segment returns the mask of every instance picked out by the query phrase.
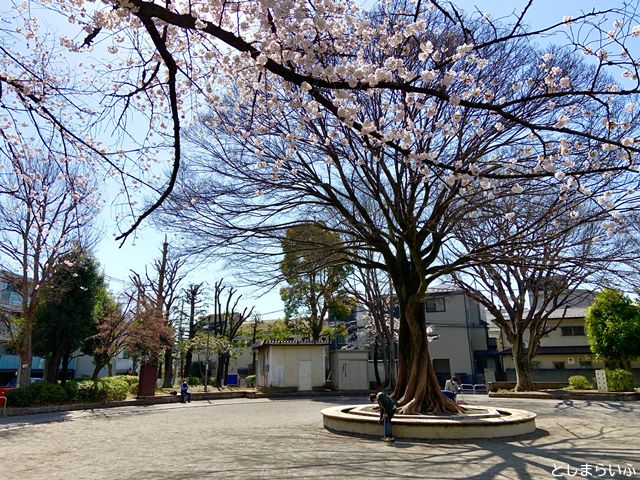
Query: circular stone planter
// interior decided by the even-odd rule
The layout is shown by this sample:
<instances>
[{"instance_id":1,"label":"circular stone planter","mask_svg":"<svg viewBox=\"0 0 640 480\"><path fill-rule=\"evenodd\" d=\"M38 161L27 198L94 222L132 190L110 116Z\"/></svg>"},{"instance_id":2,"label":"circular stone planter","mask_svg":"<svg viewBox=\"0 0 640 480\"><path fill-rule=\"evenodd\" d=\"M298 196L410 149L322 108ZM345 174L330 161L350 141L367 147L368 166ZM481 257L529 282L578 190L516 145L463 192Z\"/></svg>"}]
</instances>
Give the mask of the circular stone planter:
<instances>
[{"instance_id":1,"label":"circular stone planter","mask_svg":"<svg viewBox=\"0 0 640 480\"><path fill-rule=\"evenodd\" d=\"M528 411L508 408L497 408L465 405L467 413L455 415L396 415L392 421L394 437L402 439L447 439L496 438L517 436L534 432L536 414ZM333 407L322 410L324 427L332 432L374 436L379 437L383 434L382 427L378 422L379 414L371 410L371 405L350 405Z\"/></svg>"}]
</instances>

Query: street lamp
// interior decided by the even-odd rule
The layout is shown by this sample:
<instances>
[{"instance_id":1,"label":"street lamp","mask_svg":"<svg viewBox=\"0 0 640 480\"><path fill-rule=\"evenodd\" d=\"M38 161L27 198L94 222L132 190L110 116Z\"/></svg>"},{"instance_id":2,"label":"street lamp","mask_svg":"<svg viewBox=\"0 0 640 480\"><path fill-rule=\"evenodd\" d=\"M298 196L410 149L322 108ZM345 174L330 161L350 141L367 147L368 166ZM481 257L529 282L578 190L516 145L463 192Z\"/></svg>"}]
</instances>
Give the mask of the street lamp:
<instances>
[{"instance_id":1,"label":"street lamp","mask_svg":"<svg viewBox=\"0 0 640 480\"><path fill-rule=\"evenodd\" d=\"M204 393L208 391L209 373L209 362L210 350L209 346L210 332L214 329L210 322L210 317L208 320L209 323L205 326L204 326L202 330L207 332L206 353L205 377Z\"/></svg>"}]
</instances>

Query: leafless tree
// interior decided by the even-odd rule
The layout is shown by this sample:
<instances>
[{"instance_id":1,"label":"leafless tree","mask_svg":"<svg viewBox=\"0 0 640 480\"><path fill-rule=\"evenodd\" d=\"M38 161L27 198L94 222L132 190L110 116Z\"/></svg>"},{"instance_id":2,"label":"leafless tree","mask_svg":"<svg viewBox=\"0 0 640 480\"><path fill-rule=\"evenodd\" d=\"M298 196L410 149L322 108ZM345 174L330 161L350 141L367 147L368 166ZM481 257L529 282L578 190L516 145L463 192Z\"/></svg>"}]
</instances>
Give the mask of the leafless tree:
<instances>
[{"instance_id":1,"label":"leafless tree","mask_svg":"<svg viewBox=\"0 0 640 480\"><path fill-rule=\"evenodd\" d=\"M203 296L205 292L205 284L203 282L196 284L190 283L183 291L183 296L188 306L189 310L188 317L189 321L187 333L187 340L193 340L200 329L202 325L202 319L197 319L203 311L205 304ZM189 376L191 372L191 368L193 355L193 347L189 346L186 352L184 366L182 376Z\"/></svg>"},{"instance_id":2,"label":"leafless tree","mask_svg":"<svg viewBox=\"0 0 640 480\"><path fill-rule=\"evenodd\" d=\"M162 248L161 258L155 261L152 267L154 274L150 275L146 269L144 280L137 272L132 272L132 282L143 292L146 297L156 308L158 317L163 318L167 326L173 331L171 314L178 296L180 284L186 275L181 270L186 262L185 258L171 258L169 251L169 245L165 237ZM168 388L172 386L173 370L173 337L167 344L164 350L164 366L163 387Z\"/></svg>"},{"instance_id":3,"label":"leafless tree","mask_svg":"<svg viewBox=\"0 0 640 480\"><path fill-rule=\"evenodd\" d=\"M242 295L236 295L238 290L224 285L224 279L220 279L213 287L213 313L203 320L209 325L208 335L212 334L218 337L225 339L228 346L232 345L237 336L239 329L252 314L255 307L246 307L241 311L237 310ZM218 358L216 376L216 386L222 386L226 381L230 357L230 351L219 351Z\"/></svg>"},{"instance_id":4,"label":"leafless tree","mask_svg":"<svg viewBox=\"0 0 640 480\"><path fill-rule=\"evenodd\" d=\"M391 323L393 314L393 295L390 280L386 271L360 267L353 269L347 288L348 293L354 296L359 304L365 307L368 313L369 324L366 331L370 336L370 341L373 351L374 370L377 384L386 388L395 386L394 333ZM382 353L383 368L385 373L385 379L382 383L378 369L378 362L380 358L380 353Z\"/></svg>"},{"instance_id":5,"label":"leafless tree","mask_svg":"<svg viewBox=\"0 0 640 480\"><path fill-rule=\"evenodd\" d=\"M589 300L587 289L610 283L627 262L637 257L638 251L633 242L627 242L624 233L607 238L598 222L603 221L603 209L595 205L588 211L567 201L551 213L545 204L544 195L522 195L508 202L498 202L473 222L459 223L456 232L457 240L464 250L477 249L479 245L500 244L499 239L509 237L515 223L526 223L543 213L535 227L525 231L517 244L505 244L488 252L482 262L472 263L459 271L451 274L454 284L486 308L511 345L516 374L516 391L529 391L534 389L530 363L537 353L542 338L559 326L569 307ZM504 219L505 209L517 215L513 222Z\"/></svg>"}]
</instances>

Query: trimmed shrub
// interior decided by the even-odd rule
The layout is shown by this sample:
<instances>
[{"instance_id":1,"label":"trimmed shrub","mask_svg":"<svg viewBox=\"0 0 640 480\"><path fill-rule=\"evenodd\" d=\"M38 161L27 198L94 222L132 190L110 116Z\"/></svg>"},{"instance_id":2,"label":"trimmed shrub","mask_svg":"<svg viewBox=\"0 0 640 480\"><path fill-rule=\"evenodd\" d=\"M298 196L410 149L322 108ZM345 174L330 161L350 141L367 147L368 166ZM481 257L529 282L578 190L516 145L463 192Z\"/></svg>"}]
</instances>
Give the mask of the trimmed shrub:
<instances>
[{"instance_id":1,"label":"trimmed shrub","mask_svg":"<svg viewBox=\"0 0 640 480\"><path fill-rule=\"evenodd\" d=\"M191 386L199 386L203 384L202 379L201 381L200 377L195 376L192 376L188 377L188 384Z\"/></svg>"},{"instance_id":2,"label":"trimmed shrub","mask_svg":"<svg viewBox=\"0 0 640 480\"><path fill-rule=\"evenodd\" d=\"M64 386L65 392L66 390L67 398L72 402L73 402L77 400L78 393L77 390L78 384L78 380L74 379L66 382Z\"/></svg>"},{"instance_id":3,"label":"trimmed shrub","mask_svg":"<svg viewBox=\"0 0 640 480\"><path fill-rule=\"evenodd\" d=\"M95 381L91 380L76 380L68 382L66 387L69 398L74 401L79 402L101 402L122 400L126 399L129 393L133 390L134 394L137 389L137 384L131 386L123 376L117 376L115 377L107 377L99 378Z\"/></svg>"},{"instance_id":4,"label":"trimmed shrub","mask_svg":"<svg viewBox=\"0 0 640 480\"><path fill-rule=\"evenodd\" d=\"M64 387L56 383L42 382L32 384L29 388L32 390L34 404L42 405L63 403L67 401L67 395Z\"/></svg>"},{"instance_id":5,"label":"trimmed shrub","mask_svg":"<svg viewBox=\"0 0 640 480\"><path fill-rule=\"evenodd\" d=\"M135 385L137 388L137 386L139 382L139 377L134 375L119 375L115 377L123 380L126 381L129 386Z\"/></svg>"},{"instance_id":6,"label":"trimmed shrub","mask_svg":"<svg viewBox=\"0 0 640 480\"><path fill-rule=\"evenodd\" d=\"M566 389L577 390L589 390L594 389L592 385L585 376L579 375L575 375L568 378L569 385Z\"/></svg>"},{"instance_id":7,"label":"trimmed shrub","mask_svg":"<svg viewBox=\"0 0 640 480\"><path fill-rule=\"evenodd\" d=\"M8 391L6 395L7 399L7 405L10 407L27 407L32 405L33 398L32 391L28 388L18 388Z\"/></svg>"},{"instance_id":8,"label":"trimmed shrub","mask_svg":"<svg viewBox=\"0 0 640 480\"><path fill-rule=\"evenodd\" d=\"M18 388L7 393L7 405L14 407L25 407L37 405L46 405L63 403L67 401L68 397L66 390L61 385L47 382L39 382L32 384L25 388Z\"/></svg>"},{"instance_id":9,"label":"trimmed shrub","mask_svg":"<svg viewBox=\"0 0 640 480\"><path fill-rule=\"evenodd\" d=\"M623 369L606 369L605 371L608 389L609 391L620 392L634 392L634 382L632 373Z\"/></svg>"},{"instance_id":10,"label":"trimmed shrub","mask_svg":"<svg viewBox=\"0 0 640 480\"><path fill-rule=\"evenodd\" d=\"M256 383L256 375L250 375L246 377L247 388L248 387L255 387Z\"/></svg>"},{"instance_id":11,"label":"trimmed shrub","mask_svg":"<svg viewBox=\"0 0 640 480\"><path fill-rule=\"evenodd\" d=\"M102 389L104 390L104 397L106 401L112 401L125 400L128 395L130 386L128 382L121 377L115 376L117 377L108 377L100 378L99 381L102 385Z\"/></svg>"},{"instance_id":12,"label":"trimmed shrub","mask_svg":"<svg viewBox=\"0 0 640 480\"><path fill-rule=\"evenodd\" d=\"M75 387L76 395L73 400L80 402L102 402L106 400L106 393L99 378L97 381L89 380L78 380Z\"/></svg>"}]
</instances>

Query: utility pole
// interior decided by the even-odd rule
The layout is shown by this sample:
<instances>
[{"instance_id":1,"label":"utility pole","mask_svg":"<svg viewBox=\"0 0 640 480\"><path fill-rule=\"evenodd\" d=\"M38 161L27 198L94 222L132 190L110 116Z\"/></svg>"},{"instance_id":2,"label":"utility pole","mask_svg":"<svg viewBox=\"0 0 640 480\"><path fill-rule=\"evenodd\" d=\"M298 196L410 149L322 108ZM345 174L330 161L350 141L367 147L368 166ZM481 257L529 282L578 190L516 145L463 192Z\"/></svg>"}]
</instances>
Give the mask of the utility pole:
<instances>
[{"instance_id":1,"label":"utility pole","mask_svg":"<svg viewBox=\"0 0 640 480\"><path fill-rule=\"evenodd\" d=\"M206 328L207 332L206 351L205 379L204 392L208 392L209 374L209 365L210 349L210 345L209 340L210 342L211 320L211 315L206 318L208 323Z\"/></svg>"}]
</instances>

